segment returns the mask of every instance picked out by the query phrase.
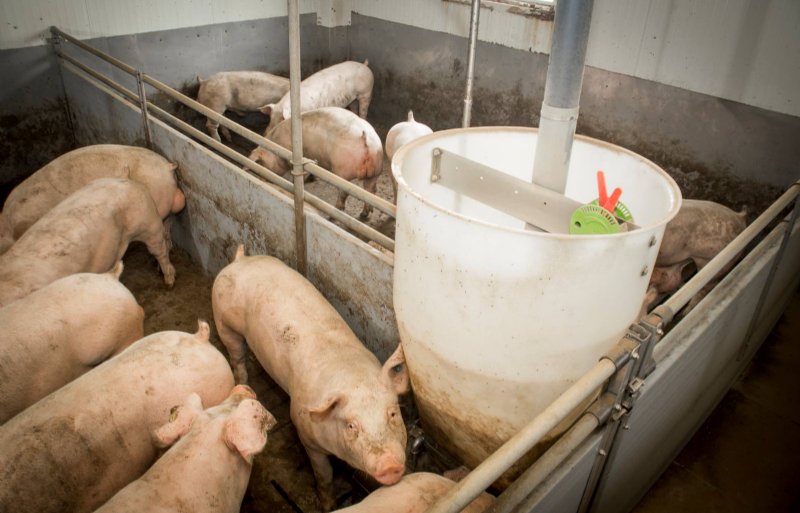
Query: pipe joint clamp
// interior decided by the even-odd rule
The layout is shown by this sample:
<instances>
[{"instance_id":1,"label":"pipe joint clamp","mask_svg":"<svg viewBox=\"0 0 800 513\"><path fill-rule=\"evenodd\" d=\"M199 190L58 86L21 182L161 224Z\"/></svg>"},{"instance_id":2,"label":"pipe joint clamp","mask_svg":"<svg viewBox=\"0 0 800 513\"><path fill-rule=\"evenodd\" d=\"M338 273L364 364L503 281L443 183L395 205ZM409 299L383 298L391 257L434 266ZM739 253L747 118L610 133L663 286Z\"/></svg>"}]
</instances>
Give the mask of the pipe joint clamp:
<instances>
[{"instance_id":1,"label":"pipe joint clamp","mask_svg":"<svg viewBox=\"0 0 800 513\"><path fill-rule=\"evenodd\" d=\"M567 121L574 121L578 119L579 107L567 108L560 108L545 104L543 104L541 110L541 117L551 120L564 122Z\"/></svg>"}]
</instances>

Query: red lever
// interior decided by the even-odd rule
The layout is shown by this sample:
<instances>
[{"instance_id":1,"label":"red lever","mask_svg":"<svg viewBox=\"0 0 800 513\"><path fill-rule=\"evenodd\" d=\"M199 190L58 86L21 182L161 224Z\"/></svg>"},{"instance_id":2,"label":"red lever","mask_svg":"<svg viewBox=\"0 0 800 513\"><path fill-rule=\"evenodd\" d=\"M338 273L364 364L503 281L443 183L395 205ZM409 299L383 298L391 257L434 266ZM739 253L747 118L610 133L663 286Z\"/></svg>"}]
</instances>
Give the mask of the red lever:
<instances>
[{"instance_id":1,"label":"red lever","mask_svg":"<svg viewBox=\"0 0 800 513\"><path fill-rule=\"evenodd\" d=\"M602 170L598 170L596 177L597 177L598 192L599 196L598 200L598 204L609 212L613 213L615 208L622 193L621 188L615 188L610 198L607 194L607 190L604 173Z\"/></svg>"},{"instance_id":2,"label":"red lever","mask_svg":"<svg viewBox=\"0 0 800 513\"><path fill-rule=\"evenodd\" d=\"M597 183L598 187L599 197L598 203L603 207L608 200L607 192L604 174L603 170L598 170L597 175Z\"/></svg>"}]
</instances>

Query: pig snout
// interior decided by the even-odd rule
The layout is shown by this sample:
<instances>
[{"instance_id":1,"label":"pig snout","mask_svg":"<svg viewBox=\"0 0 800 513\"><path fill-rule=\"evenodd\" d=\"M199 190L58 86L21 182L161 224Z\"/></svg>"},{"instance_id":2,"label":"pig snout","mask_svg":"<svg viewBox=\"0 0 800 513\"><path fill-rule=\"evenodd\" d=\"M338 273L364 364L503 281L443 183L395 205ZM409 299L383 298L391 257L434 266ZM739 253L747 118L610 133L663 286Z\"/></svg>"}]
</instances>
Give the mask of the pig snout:
<instances>
[{"instance_id":1,"label":"pig snout","mask_svg":"<svg viewBox=\"0 0 800 513\"><path fill-rule=\"evenodd\" d=\"M391 485L396 483L401 479L405 472L405 460L404 455L399 458L394 454L390 452L385 452L379 456L375 467L375 471L372 475L376 481L383 485Z\"/></svg>"}]
</instances>

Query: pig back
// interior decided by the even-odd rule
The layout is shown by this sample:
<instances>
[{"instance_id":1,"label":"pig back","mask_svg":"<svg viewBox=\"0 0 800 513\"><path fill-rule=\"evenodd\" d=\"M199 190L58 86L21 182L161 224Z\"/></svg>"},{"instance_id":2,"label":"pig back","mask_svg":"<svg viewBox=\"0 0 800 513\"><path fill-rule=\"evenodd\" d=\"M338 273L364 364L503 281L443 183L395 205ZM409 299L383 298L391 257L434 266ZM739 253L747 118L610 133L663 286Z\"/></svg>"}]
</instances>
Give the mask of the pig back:
<instances>
[{"instance_id":1,"label":"pig back","mask_svg":"<svg viewBox=\"0 0 800 513\"><path fill-rule=\"evenodd\" d=\"M119 282L114 274L80 273L63 278L5 307L0 309L0 354L0 398L0 424L45 396L90 370L143 336L143 311L127 288Z\"/></svg>"},{"instance_id":2,"label":"pig back","mask_svg":"<svg viewBox=\"0 0 800 513\"><path fill-rule=\"evenodd\" d=\"M170 410L192 392L198 393L204 404L215 405L224 400L234 383L225 358L208 343L208 325L203 336L174 332L156 333L135 343L119 355L44 398L0 427L0 511L75 512L93 511L126 484L139 477L155 461L156 455L152 432L170 418Z\"/></svg>"},{"instance_id":3,"label":"pig back","mask_svg":"<svg viewBox=\"0 0 800 513\"><path fill-rule=\"evenodd\" d=\"M162 219L169 214L177 187L174 171L175 166L160 155L147 149L130 146L106 144L83 147L64 154L41 168L15 188L9 195L4 205L3 214L14 238L18 239L28 228L50 210L71 194L95 180L102 178L129 178L143 184L148 190L156 204Z\"/></svg>"},{"instance_id":4,"label":"pig back","mask_svg":"<svg viewBox=\"0 0 800 513\"><path fill-rule=\"evenodd\" d=\"M155 205L144 187L136 182L124 179L100 179L75 192L46 214L19 239L7 252L0 256L0 305L5 305L67 275L82 272L106 272L122 257L131 239L142 232L146 226L158 220Z\"/></svg>"},{"instance_id":5,"label":"pig back","mask_svg":"<svg viewBox=\"0 0 800 513\"><path fill-rule=\"evenodd\" d=\"M266 371L294 399L301 389L311 389L315 380L325 380L326 371L318 367L318 362L335 362L345 359L352 360L352 366L366 366L374 374L381 368L376 357L364 347L340 315L308 280L276 258L267 256L251 256L240 258L222 270L215 281L212 293L215 316L244 336L250 348Z\"/></svg>"}]
</instances>

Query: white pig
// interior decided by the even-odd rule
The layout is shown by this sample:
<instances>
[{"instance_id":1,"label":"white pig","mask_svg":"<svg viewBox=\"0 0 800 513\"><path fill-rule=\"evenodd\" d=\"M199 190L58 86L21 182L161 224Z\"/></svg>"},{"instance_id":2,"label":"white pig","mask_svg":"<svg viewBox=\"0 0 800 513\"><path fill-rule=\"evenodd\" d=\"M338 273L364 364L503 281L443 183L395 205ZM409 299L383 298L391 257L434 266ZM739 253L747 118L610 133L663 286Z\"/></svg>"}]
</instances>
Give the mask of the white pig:
<instances>
[{"instance_id":1,"label":"white pig","mask_svg":"<svg viewBox=\"0 0 800 513\"><path fill-rule=\"evenodd\" d=\"M303 135L303 153L305 157L316 161L319 165L346 180L363 179L363 188L375 195L378 178L382 170L383 150L379 136L370 124L350 111L339 107L326 107L306 112L301 115ZM266 149L259 146L248 157L255 162L262 162L265 166L282 176L291 169L290 163ZM288 149L292 149L291 130L291 120L285 120L265 136L272 141ZM341 190L337 200L337 208L344 209L348 194ZM370 214L372 207L366 203L361 213L362 219Z\"/></svg>"},{"instance_id":2,"label":"white pig","mask_svg":"<svg viewBox=\"0 0 800 513\"><path fill-rule=\"evenodd\" d=\"M171 409L194 391L211 407L223 401L234 385L230 369L223 355L209 343L209 325L201 321L197 334L174 331L156 333L140 340L118 355L42 399L0 427L0 512L80 513L93 511L129 483L142 475L155 461L158 454L155 433L170 416Z\"/></svg>"},{"instance_id":3,"label":"white pig","mask_svg":"<svg viewBox=\"0 0 800 513\"><path fill-rule=\"evenodd\" d=\"M103 274L84 273L71 275L60 279L0 310L0 398L0 424L40 399L112 357L143 336L144 312L128 289L117 280L123 267L120 261L111 272Z\"/></svg>"},{"instance_id":4,"label":"white pig","mask_svg":"<svg viewBox=\"0 0 800 513\"><path fill-rule=\"evenodd\" d=\"M79 272L106 273L122 258L130 241L142 241L157 259L164 275L165 283L170 287L174 282L175 270L170 262L166 233L153 201L143 185L127 179L105 178L93 182L73 194L56 206L27 231L6 253L0 256L0 306L6 305L62 277Z\"/></svg>"},{"instance_id":5,"label":"white pig","mask_svg":"<svg viewBox=\"0 0 800 513\"><path fill-rule=\"evenodd\" d=\"M644 302L642 313L643 315L660 294L675 291L683 285L685 272L688 266L693 263L699 271L745 229L746 212L738 213L718 203L702 200L684 199L677 215L667 224ZM720 271L711 282L692 298L684 314L693 309L735 264L731 263Z\"/></svg>"},{"instance_id":6,"label":"white pig","mask_svg":"<svg viewBox=\"0 0 800 513\"><path fill-rule=\"evenodd\" d=\"M174 171L177 166L156 153L144 148L120 145L105 144L88 146L71 151L55 159L37 171L12 190L5 202L0 217L0 253L2 253L32 225L45 214L71 194L95 180L101 178L129 178L146 186L155 203L160 217L164 219L171 213L177 213L184 208L185 198L182 192L178 189Z\"/></svg>"},{"instance_id":7,"label":"white pig","mask_svg":"<svg viewBox=\"0 0 800 513\"><path fill-rule=\"evenodd\" d=\"M358 504L338 510L337 513L371 513L375 512L388 513L424 513L453 487L456 483L451 480L436 474L424 472L419 472L406 475L396 484L380 488L373 492ZM460 512L463 513L482 513L491 505L494 499L490 494L484 492Z\"/></svg>"},{"instance_id":8,"label":"white pig","mask_svg":"<svg viewBox=\"0 0 800 513\"><path fill-rule=\"evenodd\" d=\"M241 115L247 111L258 111L260 107L278 101L289 89L289 79L264 72L252 71L231 71L217 73L205 80L198 78L200 85L197 98L198 102L208 107L221 115L227 110L231 110ZM218 132L219 124L209 118L206 124L207 129L213 138L220 142L220 137ZM224 125L221 129L226 140L231 141L230 131Z\"/></svg>"},{"instance_id":9,"label":"white pig","mask_svg":"<svg viewBox=\"0 0 800 513\"><path fill-rule=\"evenodd\" d=\"M431 128L424 124L414 121L413 111L409 110L407 121L401 122L394 125L387 134L385 148L386 154L390 162L398 149L413 140L432 133ZM397 195L397 185L393 175L391 176L395 199Z\"/></svg>"},{"instance_id":10,"label":"white pig","mask_svg":"<svg viewBox=\"0 0 800 513\"><path fill-rule=\"evenodd\" d=\"M347 107L354 101L358 101L358 115L366 120L369 105L371 100L374 81L374 76L368 65L368 59L363 64L355 61L347 61L330 66L315 73L303 80L300 85L300 106L302 112L330 106L341 107ZM259 109L270 117L267 133L282 121L291 118L291 106L290 93L286 92L277 103L264 105Z\"/></svg>"},{"instance_id":11,"label":"white pig","mask_svg":"<svg viewBox=\"0 0 800 513\"><path fill-rule=\"evenodd\" d=\"M401 122L394 125L387 134L385 148L387 157L391 160L396 151L404 145L411 141L433 132L429 126L415 121L413 111L409 110L407 121Z\"/></svg>"},{"instance_id":12,"label":"white pig","mask_svg":"<svg viewBox=\"0 0 800 513\"><path fill-rule=\"evenodd\" d=\"M190 395L173 413L169 421L156 431L156 441L164 447L174 444L142 477L123 488L95 513L151 512L238 513L249 481L254 455L262 451L267 441L267 431L276 424L274 417L257 401L255 393L247 386L237 385L223 403L204 411L201 399L197 394Z\"/></svg>"},{"instance_id":13,"label":"white pig","mask_svg":"<svg viewBox=\"0 0 800 513\"><path fill-rule=\"evenodd\" d=\"M267 256L246 257L240 245L234 261L219 273L212 288L212 307L218 332L229 353L237 383L247 382L245 359L249 346L267 373L291 396L290 415L309 457L317 482L317 489L324 512L335 506L332 485L332 470L328 457L332 454L354 467L365 471L382 484L395 484L405 472L406 433L396 396L409 390L408 376L401 347L381 366L376 357L362 344L339 314L309 281L277 259Z\"/></svg>"}]
</instances>

